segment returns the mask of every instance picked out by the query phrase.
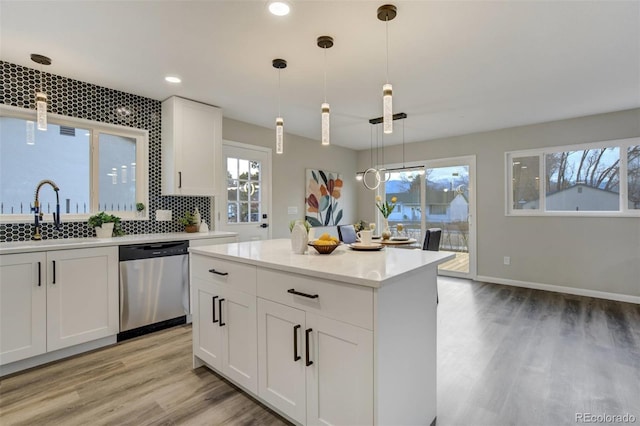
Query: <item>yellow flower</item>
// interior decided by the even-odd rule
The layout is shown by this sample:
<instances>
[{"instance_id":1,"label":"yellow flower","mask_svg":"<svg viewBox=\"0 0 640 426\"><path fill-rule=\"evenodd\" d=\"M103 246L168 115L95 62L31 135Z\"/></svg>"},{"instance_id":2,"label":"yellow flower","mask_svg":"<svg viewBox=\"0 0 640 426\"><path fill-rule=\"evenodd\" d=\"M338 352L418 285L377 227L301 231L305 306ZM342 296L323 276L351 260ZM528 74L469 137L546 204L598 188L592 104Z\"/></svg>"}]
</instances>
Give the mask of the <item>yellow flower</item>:
<instances>
[{"instance_id":1,"label":"yellow flower","mask_svg":"<svg viewBox=\"0 0 640 426\"><path fill-rule=\"evenodd\" d=\"M398 202L397 201L397 196L396 198L395 196L391 198L391 202L394 203Z\"/></svg>"},{"instance_id":2,"label":"yellow flower","mask_svg":"<svg viewBox=\"0 0 640 426\"><path fill-rule=\"evenodd\" d=\"M375 198L376 201L378 202L382 201L382 197L379 195L378 194Z\"/></svg>"}]
</instances>

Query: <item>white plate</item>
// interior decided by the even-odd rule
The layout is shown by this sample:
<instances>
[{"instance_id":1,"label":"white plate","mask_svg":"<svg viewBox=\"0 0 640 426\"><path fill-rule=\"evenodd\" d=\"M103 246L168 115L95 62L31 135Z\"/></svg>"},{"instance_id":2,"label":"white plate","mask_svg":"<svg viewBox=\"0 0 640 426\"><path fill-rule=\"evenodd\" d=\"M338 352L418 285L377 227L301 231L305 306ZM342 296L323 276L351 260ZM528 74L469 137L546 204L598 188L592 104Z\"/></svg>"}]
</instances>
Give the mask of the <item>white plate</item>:
<instances>
[{"instance_id":1,"label":"white plate","mask_svg":"<svg viewBox=\"0 0 640 426\"><path fill-rule=\"evenodd\" d=\"M392 241L408 241L409 239L409 237L393 237L389 239Z\"/></svg>"},{"instance_id":2,"label":"white plate","mask_svg":"<svg viewBox=\"0 0 640 426\"><path fill-rule=\"evenodd\" d=\"M368 244L358 243L354 243L349 245L352 249L356 250L371 251L379 250L385 247L381 244L375 243Z\"/></svg>"}]
</instances>

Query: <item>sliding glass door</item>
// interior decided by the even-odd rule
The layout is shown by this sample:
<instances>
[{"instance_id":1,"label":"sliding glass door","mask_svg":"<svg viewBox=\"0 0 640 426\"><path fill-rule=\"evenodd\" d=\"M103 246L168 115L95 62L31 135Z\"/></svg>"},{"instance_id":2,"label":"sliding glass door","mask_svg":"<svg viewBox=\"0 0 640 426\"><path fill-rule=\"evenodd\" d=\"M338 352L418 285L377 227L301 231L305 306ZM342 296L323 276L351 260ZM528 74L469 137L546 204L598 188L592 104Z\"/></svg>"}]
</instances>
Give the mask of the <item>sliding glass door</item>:
<instances>
[{"instance_id":1,"label":"sliding glass door","mask_svg":"<svg viewBox=\"0 0 640 426\"><path fill-rule=\"evenodd\" d=\"M474 278L476 273L475 196L475 156L428 161L421 164L412 162L412 166L423 166L424 168L389 172L386 181L381 187L381 194L386 201L396 198L396 207L387 220L394 235L400 233L416 240L415 246L422 246L426 229L435 228L441 229L440 251L446 251L455 254L455 258L439 266L439 274L444 275L469 278Z\"/></svg>"}]
</instances>

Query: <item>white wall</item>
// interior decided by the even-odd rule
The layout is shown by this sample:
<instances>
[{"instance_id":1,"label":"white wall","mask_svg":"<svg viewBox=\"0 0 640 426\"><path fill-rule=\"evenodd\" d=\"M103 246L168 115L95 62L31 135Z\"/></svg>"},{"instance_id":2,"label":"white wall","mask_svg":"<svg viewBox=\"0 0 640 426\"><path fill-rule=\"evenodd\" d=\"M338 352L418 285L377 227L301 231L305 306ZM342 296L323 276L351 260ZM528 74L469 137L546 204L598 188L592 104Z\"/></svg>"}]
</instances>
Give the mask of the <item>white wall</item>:
<instances>
[{"instance_id":1,"label":"white wall","mask_svg":"<svg viewBox=\"0 0 640 426\"><path fill-rule=\"evenodd\" d=\"M640 109L623 111L428 141L406 145L406 157L415 160L429 160L475 154L477 162L477 220L478 276L540 284L560 286L640 297L640 218L546 217L505 217L504 181L505 177L505 151L593 142L640 136ZM373 193L358 185L358 219L372 220L375 216ZM400 146L385 147L385 156L391 164L402 159ZM369 165L370 157L369 150L358 153L358 169L363 170ZM511 266L503 265L503 256L511 256Z\"/></svg>"},{"instance_id":2,"label":"white wall","mask_svg":"<svg viewBox=\"0 0 640 426\"><path fill-rule=\"evenodd\" d=\"M285 133L284 142L284 154L280 155L275 153L275 130L262 127L230 119L223 118L223 139L238 142L271 148L273 149L272 179L273 189L272 201L273 207L273 216L270 222L272 229L272 238L289 238L289 221L297 219L303 219L305 215L305 169L313 168L342 173L344 184L341 193L340 203L344 210L342 224L354 223L357 211L354 176L356 172L357 152L352 150L333 145L329 146L322 146L319 140L313 140ZM298 215L288 215L288 206L296 206L298 210Z\"/></svg>"}]
</instances>

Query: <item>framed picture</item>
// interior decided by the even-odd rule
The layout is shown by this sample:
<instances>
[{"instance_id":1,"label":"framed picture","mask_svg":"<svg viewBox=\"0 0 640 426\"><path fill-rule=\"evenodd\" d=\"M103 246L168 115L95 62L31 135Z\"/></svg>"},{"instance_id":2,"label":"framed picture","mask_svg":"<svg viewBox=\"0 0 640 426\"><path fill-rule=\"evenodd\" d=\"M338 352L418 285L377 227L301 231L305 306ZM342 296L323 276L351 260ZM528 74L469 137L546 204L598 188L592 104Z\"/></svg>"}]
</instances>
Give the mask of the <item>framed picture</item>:
<instances>
[{"instance_id":1,"label":"framed picture","mask_svg":"<svg viewBox=\"0 0 640 426\"><path fill-rule=\"evenodd\" d=\"M343 216L343 210L340 204L340 199L343 182L340 173L314 169L306 169L305 217L306 220L313 226L335 226L340 224Z\"/></svg>"}]
</instances>

